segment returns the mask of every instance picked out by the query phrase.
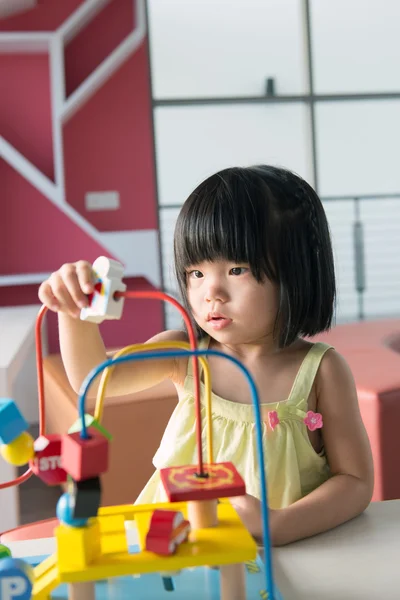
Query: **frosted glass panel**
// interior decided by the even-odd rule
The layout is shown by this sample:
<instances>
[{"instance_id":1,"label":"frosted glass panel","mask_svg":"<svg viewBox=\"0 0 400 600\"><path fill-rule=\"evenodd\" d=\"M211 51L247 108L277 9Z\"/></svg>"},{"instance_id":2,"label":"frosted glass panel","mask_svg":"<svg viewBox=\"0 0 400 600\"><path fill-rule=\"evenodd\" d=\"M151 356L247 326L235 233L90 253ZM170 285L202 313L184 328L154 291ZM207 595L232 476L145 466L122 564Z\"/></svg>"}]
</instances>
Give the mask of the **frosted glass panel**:
<instances>
[{"instance_id":1,"label":"frosted glass panel","mask_svg":"<svg viewBox=\"0 0 400 600\"><path fill-rule=\"evenodd\" d=\"M267 105L246 105L223 106L158 107L155 111L155 131L160 205L181 204L200 181L214 172L229 166L239 165L243 166L258 163L269 163L286 167L296 171L312 183L311 154L310 150L308 109L303 104Z\"/></svg>"},{"instance_id":2,"label":"frosted glass panel","mask_svg":"<svg viewBox=\"0 0 400 600\"><path fill-rule=\"evenodd\" d=\"M337 323L356 319L358 314L358 298L355 286L355 268L353 234L354 212L354 206L352 201L341 200L325 202L324 207L328 220L332 238L337 282L337 304L336 319Z\"/></svg>"},{"instance_id":3,"label":"frosted glass panel","mask_svg":"<svg viewBox=\"0 0 400 600\"><path fill-rule=\"evenodd\" d=\"M400 71L399 67L400 47L400 0L337 0L333 1L321 0L311 0L311 14L313 49L314 84L316 93L352 93L400 91Z\"/></svg>"},{"instance_id":4,"label":"frosted glass panel","mask_svg":"<svg viewBox=\"0 0 400 600\"><path fill-rule=\"evenodd\" d=\"M394 193L400 192L400 170L399 166L400 148L400 101L396 100L386 101L364 101L319 103L316 107L317 140L320 191L323 196L334 195L352 195Z\"/></svg>"},{"instance_id":5,"label":"frosted glass panel","mask_svg":"<svg viewBox=\"0 0 400 600\"><path fill-rule=\"evenodd\" d=\"M275 77L277 94L297 94L306 92L305 46L302 36L301 0L148 0L151 57L154 98L177 98L256 95L265 94L265 82L268 77Z\"/></svg>"},{"instance_id":6,"label":"frosted glass panel","mask_svg":"<svg viewBox=\"0 0 400 600\"><path fill-rule=\"evenodd\" d=\"M400 314L400 220L400 198L395 200L389 200L375 199L361 202L361 217L364 224L366 272L366 291L364 297L364 307L366 316L370 317L381 316L391 316Z\"/></svg>"},{"instance_id":7,"label":"frosted glass panel","mask_svg":"<svg viewBox=\"0 0 400 600\"><path fill-rule=\"evenodd\" d=\"M173 234L177 217L180 209L161 209L160 214L161 250L162 252L162 262L164 281L164 287L166 291L174 293L176 292L175 278L173 264Z\"/></svg>"},{"instance_id":8,"label":"frosted glass panel","mask_svg":"<svg viewBox=\"0 0 400 600\"><path fill-rule=\"evenodd\" d=\"M162 265L164 281L164 289L170 294L179 299L174 271L173 258L173 234L177 217L180 209L160 209L161 252L162 256ZM168 304L166 307L166 324L168 329L180 329L182 326L182 318L176 308Z\"/></svg>"}]
</instances>

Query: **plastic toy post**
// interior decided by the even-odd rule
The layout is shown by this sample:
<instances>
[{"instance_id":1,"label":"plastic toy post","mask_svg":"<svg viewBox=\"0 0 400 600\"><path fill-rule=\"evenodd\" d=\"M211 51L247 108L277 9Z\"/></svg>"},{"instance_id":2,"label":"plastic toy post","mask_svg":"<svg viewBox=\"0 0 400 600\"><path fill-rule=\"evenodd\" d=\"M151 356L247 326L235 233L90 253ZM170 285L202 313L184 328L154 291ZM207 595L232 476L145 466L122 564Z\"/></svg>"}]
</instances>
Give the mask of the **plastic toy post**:
<instances>
[{"instance_id":1,"label":"plastic toy post","mask_svg":"<svg viewBox=\"0 0 400 600\"><path fill-rule=\"evenodd\" d=\"M246 600L245 564L241 563L228 565L221 565L220 570L221 600Z\"/></svg>"},{"instance_id":2,"label":"plastic toy post","mask_svg":"<svg viewBox=\"0 0 400 600\"><path fill-rule=\"evenodd\" d=\"M188 518L194 529L201 529L211 527L216 527L218 523L217 507L218 501L217 499L210 499L212 500L194 501L189 501L187 505L188 509Z\"/></svg>"},{"instance_id":3,"label":"plastic toy post","mask_svg":"<svg viewBox=\"0 0 400 600\"><path fill-rule=\"evenodd\" d=\"M95 600L95 589L94 582L83 582L79 583L69 584L68 589L68 600Z\"/></svg>"}]
</instances>

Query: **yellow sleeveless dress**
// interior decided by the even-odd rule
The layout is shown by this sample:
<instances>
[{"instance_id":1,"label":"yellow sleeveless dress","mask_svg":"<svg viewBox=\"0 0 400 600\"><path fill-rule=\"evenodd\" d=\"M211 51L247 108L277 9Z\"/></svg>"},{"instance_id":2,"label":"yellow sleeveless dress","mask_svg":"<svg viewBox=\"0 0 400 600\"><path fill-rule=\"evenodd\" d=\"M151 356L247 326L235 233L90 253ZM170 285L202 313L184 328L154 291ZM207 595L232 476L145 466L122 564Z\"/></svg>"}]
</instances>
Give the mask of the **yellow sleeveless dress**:
<instances>
[{"instance_id":1,"label":"yellow sleeveless dress","mask_svg":"<svg viewBox=\"0 0 400 600\"><path fill-rule=\"evenodd\" d=\"M315 343L309 350L298 372L288 398L277 403L261 404L264 454L267 472L268 502L271 509L284 508L311 492L329 478L330 472L325 453L316 453L309 439L307 428L314 429L322 425L322 417L317 413L309 412L307 406L308 398L321 361L325 353L332 347L322 343ZM252 405L232 402L212 393L212 421L214 462L231 461L245 480L247 493L260 499L260 482L255 435L255 419ZM160 478L159 468L197 463L194 409L194 385L191 360L189 360L184 386L185 393L178 403L169 421L158 449L153 459L156 470L137 499L135 504L162 502L167 500ZM204 386L202 383L202 406L203 438L205 438L205 413ZM199 346L208 347L209 340L205 339ZM206 456L206 444L204 440L204 456Z\"/></svg>"}]
</instances>

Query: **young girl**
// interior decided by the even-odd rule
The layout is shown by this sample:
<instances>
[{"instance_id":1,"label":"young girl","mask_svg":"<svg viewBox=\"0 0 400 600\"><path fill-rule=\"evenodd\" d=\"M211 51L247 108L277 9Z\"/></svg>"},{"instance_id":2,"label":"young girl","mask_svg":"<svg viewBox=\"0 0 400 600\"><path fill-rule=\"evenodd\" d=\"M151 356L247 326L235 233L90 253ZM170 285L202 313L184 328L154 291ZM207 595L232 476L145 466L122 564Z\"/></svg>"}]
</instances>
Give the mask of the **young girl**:
<instances>
[{"instance_id":1,"label":"young girl","mask_svg":"<svg viewBox=\"0 0 400 600\"><path fill-rule=\"evenodd\" d=\"M331 327L335 297L335 280L331 243L325 214L318 196L304 180L288 171L270 166L258 166L246 168L230 168L211 176L197 187L183 205L176 225L174 245L176 274L183 300L197 328L201 347L222 351L241 360L254 376L260 395L268 482L272 544L282 545L332 528L360 514L370 502L373 488L373 470L369 444L360 416L354 382L345 360L332 347L306 339ZM232 461L246 481L247 495L231 499L243 521L255 538L261 538L260 491L254 431L255 427L249 389L240 371L229 361L212 356L209 361L213 386L212 415L215 462ZM191 360L181 358L120 364L115 369L109 385L109 394L122 394L141 390L169 377L175 385L179 400L153 461L156 471L138 498L138 502L154 502L164 499L158 469L171 465L195 463L194 390ZM43 303L59 313L61 353L70 382L76 393L89 371L107 358L97 325L79 320L80 309L87 305L87 295L93 288L91 266L85 260L63 266L41 285L38 295ZM165 331L149 341L187 341L186 331Z\"/></svg>"}]
</instances>

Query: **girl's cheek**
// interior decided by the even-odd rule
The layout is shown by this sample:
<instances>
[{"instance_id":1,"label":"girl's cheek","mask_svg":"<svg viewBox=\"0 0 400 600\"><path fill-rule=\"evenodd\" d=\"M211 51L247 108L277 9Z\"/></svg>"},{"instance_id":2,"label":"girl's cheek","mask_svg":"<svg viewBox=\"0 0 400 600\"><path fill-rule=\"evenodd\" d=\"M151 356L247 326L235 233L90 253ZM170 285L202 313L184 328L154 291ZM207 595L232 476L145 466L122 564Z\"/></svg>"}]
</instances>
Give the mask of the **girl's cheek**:
<instances>
[{"instance_id":1,"label":"girl's cheek","mask_svg":"<svg viewBox=\"0 0 400 600\"><path fill-rule=\"evenodd\" d=\"M187 296L190 307L193 309L193 307L195 303L196 295L193 291L192 289L188 289L187 292Z\"/></svg>"},{"instance_id":2,"label":"girl's cheek","mask_svg":"<svg viewBox=\"0 0 400 600\"><path fill-rule=\"evenodd\" d=\"M190 293L194 294L198 293L201 288L201 280L194 280L196 281L191 281L187 288L189 294Z\"/></svg>"}]
</instances>

